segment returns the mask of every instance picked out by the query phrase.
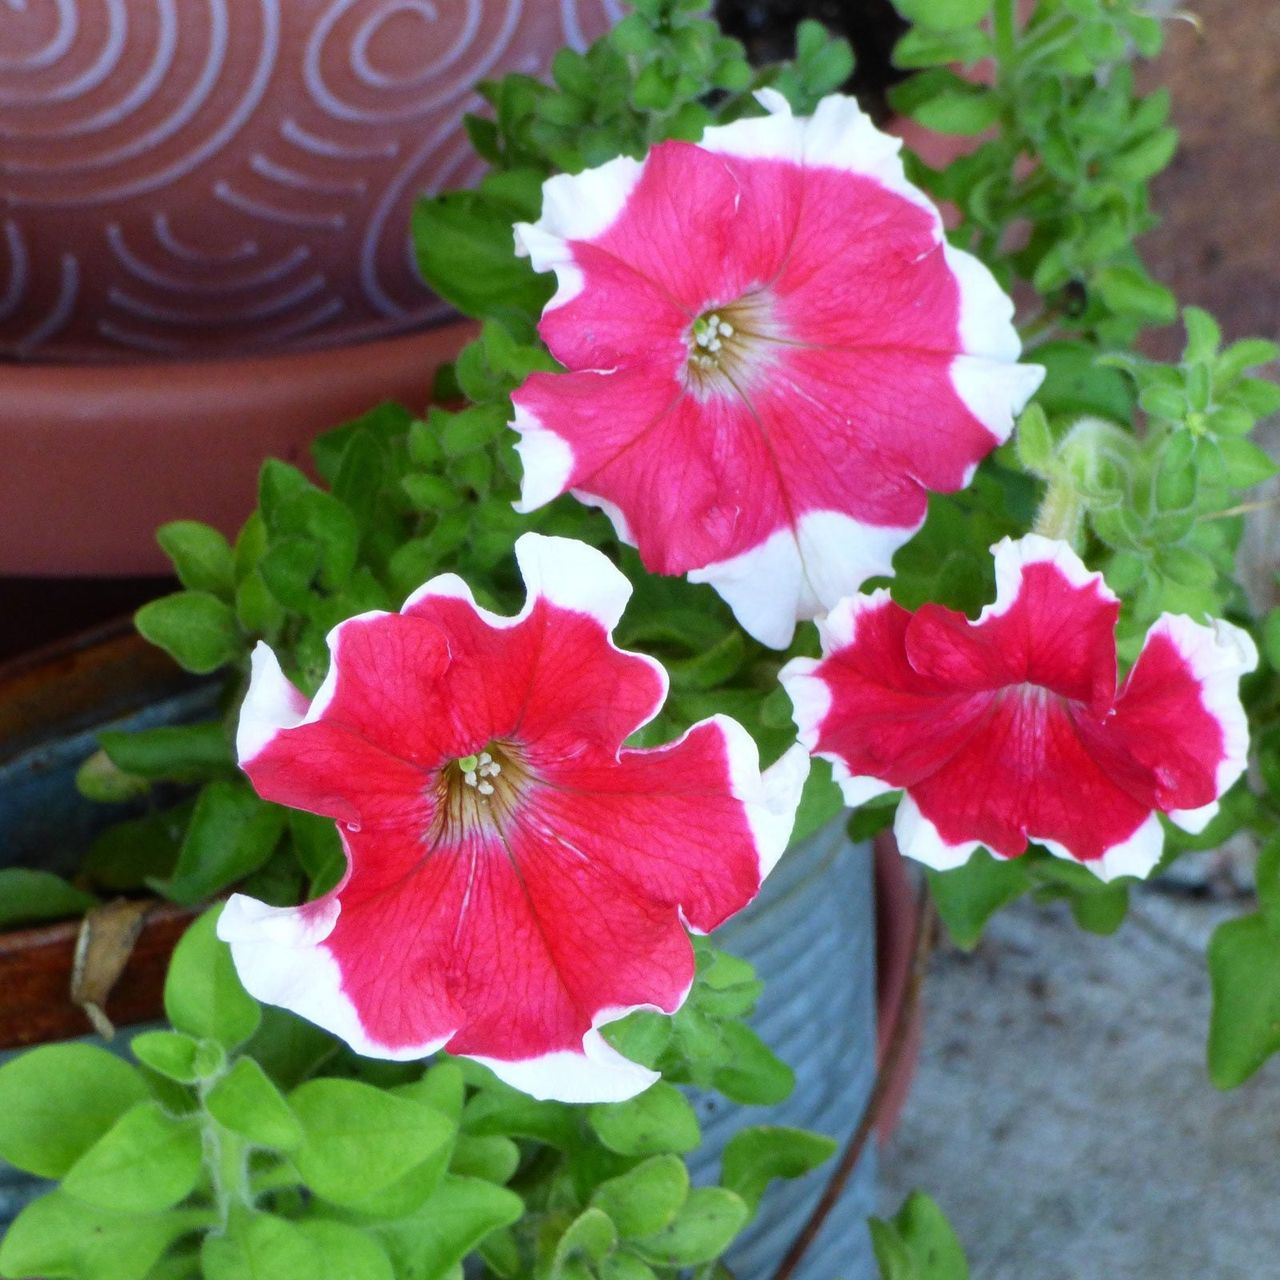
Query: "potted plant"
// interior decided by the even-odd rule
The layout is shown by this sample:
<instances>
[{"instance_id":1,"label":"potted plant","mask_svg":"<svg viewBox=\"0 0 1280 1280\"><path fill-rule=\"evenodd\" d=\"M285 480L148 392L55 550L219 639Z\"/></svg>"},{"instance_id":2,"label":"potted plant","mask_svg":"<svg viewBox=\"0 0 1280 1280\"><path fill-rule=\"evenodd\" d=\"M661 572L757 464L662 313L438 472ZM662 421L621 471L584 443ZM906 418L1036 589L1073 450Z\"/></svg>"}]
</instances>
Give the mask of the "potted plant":
<instances>
[{"instance_id":1,"label":"potted plant","mask_svg":"<svg viewBox=\"0 0 1280 1280\"><path fill-rule=\"evenodd\" d=\"M1246 827L1268 839L1263 913L1225 926L1214 946L1213 1075L1233 1084L1276 1048L1268 1011L1245 993L1276 950L1270 919L1275 734L1257 718L1256 773L1245 779L1248 723L1276 697L1275 623L1253 617L1233 575L1245 490L1275 468L1245 437L1280 394L1247 371L1275 358L1270 343L1222 344L1210 317L1186 308L1183 358L1166 365L1133 354L1139 331L1178 312L1131 246L1150 219L1145 184L1172 153L1165 101L1134 95L1128 46L1154 49L1160 25L1126 4L1043 2L1023 21L1008 0L912 5L898 61L926 68L895 91L896 106L933 128L990 137L942 170L908 160L835 88L849 60L816 26L801 29L796 62L757 77L688 0L649 0L586 55L558 55L553 88L517 76L492 87L497 119L471 128L491 171L477 189L423 205L424 271L437 291L483 325L439 389L457 407L372 413L317 443L317 483L280 461L262 468L258 509L233 543L191 522L162 532L185 590L140 611L138 629L194 672L232 672L225 722L106 740L84 783L104 794L208 775L184 835L147 872L171 897L194 904L236 887L182 938L165 982L166 1029L134 1038L135 1068L85 1046L48 1046L0 1068L0 1155L65 1185L25 1210L0 1246L0 1272L84 1276L453 1275L465 1260L498 1276L871 1274L847 1193L886 1088L869 1080L870 1055L822 1071L829 1090L861 1077L835 1159L831 1139L735 1114L715 1170L694 1153L711 1090L737 1103L781 1104L791 1073L743 1018L760 992L748 967L699 937L739 911L742 931L774 929L815 976L802 983L759 947L766 994L803 1041L795 1068L812 1068L846 1026L832 1006L853 988L810 923L820 904L851 912L857 853L847 848L814 880L834 841L893 829L902 852L926 864L933 908L964 945L998 906L1029 890L1066 897L1084 927L1115 928L1132 884L1186 849ZM885 1275L966 1274L957 1242L931 1202L918 1198L870 1233ZM947 63L994 59L989 86L958 78ZM924 915L906 994L913 1001L930 927ZM956 207L949 239L930 197ZM1028 298L1019 330L1006 288Z\"/></svg>"}]
</instances>

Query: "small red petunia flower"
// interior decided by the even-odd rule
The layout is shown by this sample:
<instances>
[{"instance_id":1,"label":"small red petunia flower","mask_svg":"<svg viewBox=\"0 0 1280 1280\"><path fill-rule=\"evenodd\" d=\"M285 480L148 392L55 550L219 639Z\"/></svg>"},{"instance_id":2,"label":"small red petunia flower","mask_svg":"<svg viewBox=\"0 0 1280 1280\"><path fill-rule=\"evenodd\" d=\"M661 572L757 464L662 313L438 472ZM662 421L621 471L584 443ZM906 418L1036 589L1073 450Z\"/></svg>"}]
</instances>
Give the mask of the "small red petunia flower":
<instances>
[{"instance_id":1,"label":"small red petunia flower","mask_svg":"<svg viewBox=\"0 0 1280 1280\"><path fill-rule=\"evenodd\" d=\"M434 578L411 597L400 614L368 613L343 622L330 634L331 669L311 705L285 678L271 649L259 644L236 738L240 763L263 798L335 818L349 859L346 877L332 893L297 908L274 908L238 894L230 899L217 925L247 989L259 999L294 1010L373 1058L417 1059L442 1048L487 1063L503 1080L540 1098L595 1102L631 1097L657 1077L611 1049L597 1028L639 1007L673 1013L685 1000L695 971L686 927L708 932L750 902L788 841L809 761L799 744L762 777L754 742L739 724L720 715L695 725L678 742L648 750L623 749L623 741L657 712L666 697L667 677L658 662L614 647L611 637L631 587L601 553L576 541L525 534L515 545L529 598L517 617L499 617L477 606L465 584L452 574Z\"/></svg>"},{"instance_id":2,"label":"small red petunia flower","mask_svg":"<svg viewBox=\"0 0 1280 1280\"><path fill-rule=\"evenodd\" d=\"M884 590L846 600L820 624L824 658L792 660L780 674L795 706L801 741L814 753L831 761L848 803L854 806L889 790L904 789L894 826L901 851L941 870L962 864L980 844L1002 858L1016 858L1034 840L1059 856L1082 862L1105 881L1121 875L1145 876L1159 860L1163 842L1157 811L1188 831L1200 831L1217 810L1217 800L1244 770L1249 734L1238 692L1239 677L1257 665L1257 650L1247 633L1221 620L1207 627L1182 616L1164 614L1149 630L1141 654L1118 692L1114 633L1120 605L1097 573L1090 573L1066 543L1032 535L995 546L997 597L976 620L929 603L913 614L894 603Z\"/></svg>"},{"instance_id":3,"label":"small red petunia flower","mask_svg":"<svg viewBox=\"0 0 1280 1280\"><path fill-rule=\"evenodd\" d=\"M810 118L794 118L782 96L766 89L758 96L771 114L708 130L700 144L665 141L640 161L623 157L586 172L549 179L539 222L516 226L517 245L540 271L555 270L558 286L538 330L567 373L533 373L513 396L524 474L519 510L534 510L567 490L608 513L621 539L637 546L647 569L714 585L749 633L775 648L788 645L797 619L821 614L871 576L890 573L893 553L921 526L928 491L952 492L968 484L979 461L1010 434L1013 418L1040 383L1044 370L1020 364L1011 303L979 260L947 245L937 210L904 176L896 139L879 132L849 97L828 96Z\"/></svg>"}]
</instances>

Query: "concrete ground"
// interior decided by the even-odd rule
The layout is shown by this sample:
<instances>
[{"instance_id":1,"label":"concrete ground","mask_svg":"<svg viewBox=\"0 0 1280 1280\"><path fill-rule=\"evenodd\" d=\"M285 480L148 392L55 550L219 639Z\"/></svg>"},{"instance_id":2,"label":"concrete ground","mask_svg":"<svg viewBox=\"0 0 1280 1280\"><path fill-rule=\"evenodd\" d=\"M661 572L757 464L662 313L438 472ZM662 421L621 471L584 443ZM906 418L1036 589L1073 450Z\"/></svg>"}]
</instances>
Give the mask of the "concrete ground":
<instances>
[{"instance_id":1,"label":"concrete ground","mask_svg":"<svg viewBox=\"0 0 1280 1280\"><path fill-rule=\"evenodd\" d=\"M972 956L945 946L935 955L925 993L925 1050L900 1129L881 1159L881 1211L890 1213L915 1186L937 1198L964 1242L975 1280L1266 1280L1280 1275L1280 1062L1273 1062L1239 1091L1221 1094L1209 1084L1203 1060L1210 999L1202 950L1214 924L1247 908L1248 903L1176 897L1149 887L1136 896L1132 917L1109 939L1083 934L1063 909L1022 903L998 917Z\"/></svg>"}]
</instances>

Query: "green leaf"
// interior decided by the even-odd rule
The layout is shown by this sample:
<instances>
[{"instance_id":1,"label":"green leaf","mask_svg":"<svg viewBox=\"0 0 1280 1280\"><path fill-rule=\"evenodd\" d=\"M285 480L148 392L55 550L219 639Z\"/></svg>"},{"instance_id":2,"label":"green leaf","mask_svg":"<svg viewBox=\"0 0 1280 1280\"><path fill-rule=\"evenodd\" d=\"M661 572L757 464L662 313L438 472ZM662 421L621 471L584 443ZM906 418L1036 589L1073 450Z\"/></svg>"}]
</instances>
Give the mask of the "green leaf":
<instances>
[{"instance_id":1,"label":"green leaf","mask_svg":"<svg viewBox=\"0 0 1280 1280\"><path fill-rule=\"evenodd\" d=\"M938 31L952 31L965 27L972 27L981 21L990 10L992 0L894 0L894 5L901 15L916 26Z\"/></svg>"},{"instance_id":2,"label":"green leaf","mask_svg":"<svg viewBox=\"0 0 1280 1280\"><path fill-rule=\"evenodd\" d=\"M114 824L95 837L81 869L95 888L125 891L143 888L151 876L164 876L171 873L194 806L193 801L185 801L171 808L148 813L139 818Z\"/></svg>"},{"instance_id":3,"label":"green leaf","mask_svg":"<svg viewBox=\"0 0 1280 1280\"><path fill-rule=\"evenodd\" d=\"M926 128L943 133L962 135L976 135L992 127L999 119L1001 108L1000 98L991 91L961 78L946 68L933 68L910 78L890 91L890 100L896 111L917 121Z\"/></svg>"},{"instance_id":4,"label":"green leaf","mask_svg":"<svg viewBox=\"0 0 1280 1280\"><path fill-rule=\"evenodd\" d=\"M1220 1089L1235 1088L1254 1074L1273 1053L1280 1049L1280 938L1268 928L1266 919L1258 913L1224 923L1215 930L1207 952L1213 999L1208 1045L1208 1059L1211 1081Z\"/></svg>"},{"instance_id":5,"label":"green leaf","mask_svg":"<svg viewBox=\"0 0 1280 1280\"><path fill-rule=\"evenodd\" d=\"M156 1102L150 1101L133 1106L69 1169L63 1184L66 1193L97 1207L133 1213L154 1213L170 1208L186 1198L195 1187L201 1172L202 1150L199 1130L192 1122L169 1117Z\"/></svg>"},{"instance_id":6,"label":"green leaf","mask_svg":"<svg viewBox=\"0 0 1280 1280\"><path fill-rule=\"evenodd\" d=\"M456 1266L491 1233L517 1221L525 1211L524 1201L514 1193L485 1181L448 1175L418 1213L376 1229L392 1260L397 1280L445 1280Z\"/></svg>"},{"instance_id":7,"label":"green leaf","mask_svg":"<svg viewBox=\"0 0 1280 1280\"><path fill-rule=\"evenodd\" d=\"M515 309L529 315L537 315L553 291L551 277L534 273L527 259L516 257L513 224L524 215L510 205L478 191L457 191L417 202L412 213L411 228L421 275L434 290L465 315L480 318Z\"/></svg>"},{"instance_id":8,"label":"green leaf","mask_svg":"<svg viewBox=\"0 0 1280 1280\"><path fill-rule=\"evenodd\" d=\"M197 1058L200 1047L199 1041L178 1032L158 1030L137 1034L131 1041L130 1048L135 1057L146 1066L169 1078L184 1084L193 1084L201 1076L197 1066Z\"/></svg>"},{"instance_id":9,"label":"green leaf","mask_svg":"<svg viewBox=\"0 0 1280 1280\"><path fill-rule=\"evenodd\" d=\"M1055 440L1044 410L1035 402L1029 404L1018 420L1015 438L1015 448L1020 465L1031 474L1045 477L1055 455Z\"/></svg>"},{"instance_id":10,"label":"green leaf","mask_svg":"<svg viewBox=\"0 0 1280 1280\"><path fill-rule=\"evenodd\" d=\"M575 1262L598 1263L614 1250L618 1240L618 1233L614 1223L606 1213L597 1207L588 1207L572 1221L557 1241L548 1274L550 1280L571 1274L567 1269Z\"/></svg>"},{"instance_id":11,"label":"green leaf","mask_svg":"<svg viewBox=\"0 0 1280 1280\"><path fill-rule=\"evenodd\" d=\"M1218 444L1227 468L1227 480L1234 488L1241 489L1249 488L1270 478L1277 473L1277 463L1261 448L1250 440L1234 438L1220 440Z\"/></svg>"},{"instance_id":12,"label":"green leaf","mask_svg":"<svg viewBox=\"0 0 1280 1280\"><path fill-rule=\"evenodd\" d=\"M12 1059L0 1069L0 1157L23 1170L47 1178L61 1178L128 1110L148 1097L143 1077L130 1065L102 1049L85 1044L69 1043L41 1046Z\"/></svg>"},{"instance_id":13,"label":"green leaf","mask_svg":"<svg viewBox=\"0 0 1280 1280\"><path fill-rule=\"evenodd\" d=\"M1093 286L1107 307L1118 314L1135 316L1155 324L1171 324L1177 316L1177 300L1171 291L1150 278L1145 271L1129 266L1107 266L1097 273L1093 280Z\"/></svg>"},{"instance_id":14,"label":"green leaf","mask_svg":"<svg viewBox=\"0 0 1280 1280\"><path fill-rule=\"evenodd\" d=\"M173 562L178 576L184 587L229 598L234 587L234 563L232 550L225 536L209 525L187 520L180 520L161 525L156 534L158 543Z\"/></svg>"},{"instance_id":15,"label":"green leaf","mask_svg":"<svg viewBox=\"0 0 1280 1280\"><path fill-rule=\"evenodd\" d=\"M304 1139L292 1158L303 1180L318 1195L337 1204L359 1204L430 1159L449 1144L456 1130L445 1116L422 1105L356 1081L336 1079L317 1079L300 1085L290 1096L291 1107L303 1125Z\"/></svg>"},{"instance_id":16,"label":"green leaf","mask_svg":"<svg viewBox=\"0 0 1280 1280\"><path fill-rule=\"evenodd\" d=\"M1166 167L1176 151L1178 139L1178 131L1170 126L1157 130L1145 138L1105 160L1105 170L1108 177L1135 184L1146 182Z\"/></svg>"},{"instance_id":17,"label":"green leaf","mask_svg":"<svg viewBox=\"0 0 1280 1280\"><path fill-rule=\"evenodd\" d=\"M684 1203L689 1191L689 1175L684 1161L674 1153L650 1157L625 1173L600 1183L591 1197L591 1205L603 1210L616 1226L622 1238L645 1237L662 1230L671 1223Z\"/></svg>"},{"instance_id":18,"label":"green leaf","mask_svg":"<svg viewBox=\"0 0 1280 1280\"><path fill-rule=\"evenodd\" d=\"M1214 379L1224 385L1232 381L1249 369L1272 363L1280 358L1280 345L1263 339L1251 338L1234 342L1225 349L1217 359Z\"/></svg>"},{"instance_id":19,"label":"green leaf","mask_svg":"<svg viewBox=\"0 0 1280 1280\"><path fill-rule=\"evenodd\" d=\"M712 1261L726 1249L750 1216L747 1204L736 1193L721 1187L700 1187L692 1190L676 1218L662 1231L631 1245L644 1260L657 1265L679 1267L692 1266Z\"/></svg>"},{"instance_id":20,"label":"green leaf","mask_svg":"<svg viewBox=\"0 0 1280 1280\"><path fill-rule=\"evenodd\" d=\"M932 31L917 25L905 33L893 50L893 62L898 67L906 69L927 67L956 63L972 63L988 55L991 48L990 38L980 30L973 28L947 32Z\"/></svg>"},{"instance_id":21,"label":"green leaf","mask_svg":"<svg viewBox=\"0 0 1280 1280\"><path fill-rule=\"evenodd\" d=\"M741 1022L732 1021L724 1023L721 1030L726 1061L713 1075L713 1086L734 1102L750 1105L774 1105L789 1097L795 1086L794 1071L774 1053L749 1026Z\"/></svg>"},{"instance_id":22,"label":"green leaf","mask_svg":"<svg viewBox=\"0 0 1280 1280\"><path fill-rule=\"evenodd\" d=\"M11 1225L0 1243L0 1272L9 1277L67 1277L73 1280L144 1280L162 1254L175 1240L199 1226L208 1225L208 1215L193 1211L175 1212L143 1217L115 1213L90 1206L61 1191L54 1191L29 1204Z\"/></svg>"},{"instance_id":23,"label":"green leaf","mask_svg":"<svg viewBox=\"0 0 1280 1280\"><path fill-rule=\"evenodd\" d=\"M1074 919L1081 928L1098 935L1107 936L1115 932L1123 922L1127 913L1129 902L1128 888L1124 885L1106 885L1070 895L1070 905Z\"/></svg>"},{"instance_id":24,"label":"green leaf","mask_svg":"<svg viewBox=\"0 0 1280 1280\"><path fill-rule=\"evenodd\" d=\"M194 905L233 885L267 863L284 829L287 817L285 809L260 799L246 781L214 780L201 791L171 879L153 882L154 889L181 905Z\"/></svg>"},{"instance_id":25,"label":"green leaf","mask_svg":"<svg viewBox=\"0 0 1280 1280\"><path fill-rule=\"evenodd\" d=\"M1096 415L1118 423L1129 423L1132 417L1135 398L1132 383L1119 369L1099 363L1096 347L1084 342L1056 341L1036 347L1034 360L1046 369L1045 381L1037 393L1036 400L1049 415Z\"/></svg>"},{"instance_id":26,"label":"green leaf","mask_svg":"<svg viewBox=\"0 0 1280 1280\"><path fill-rule=\"evenodd\" d=\"M165 983L164 1000L166 1015L175 1028L199 1039L210 1038L231 1049L247 1040L258 1026L261 1014L258 1004L244 989L236 974L229 948L216 938L216 926L222 907L218 905L205 912L186 931L174 952Z\"/></svg>"},{"instance_id":27,"label":"green leaf","mask_svg":"<svg viewBox=\"0 0 1280 1280\"><path fill-rule=\"evenodd\" d=\"M381 1245L365 1230L342 1223L313 1218L299 1224L301 1232L316 1248L318 1256L318 1270L313 1273L314 1280L396 1280L389 1257Z\"/></svg>"},{"instance_id":28,"label":"green leaf","mask_svg":"<svg viewBox=\"0 0 1280 1280\"><path fill-rule=\"evenodd\" d=\"M18 925L78 916L96 904L97 899L92 895L77 889L61 877L49 872L15 867L0 869L0 929L8 929Z\"/></svg>"},{"instance_id":29,"label":"green leaf","mask_svg":"<svg viewBox=\"0 0 1280 1280\"><path fill-rule=\"evenodd\" d=\"M225 1234L210 1234L203 1242L201 1261L205 1280L317 1280L324 1274L322 1254L318 1242L297 1224L272 1215L255 1213L234 1219Z\"/></svg>"},{"instance_id":30,"label":"green leaf","mask_svg":"<svg viewBox=\"0 0 1280 1280\"><path fill-rule=\"evenodd\" d=\"M135 627L146 640L169 653L179 665L197 674L207 674L234 661L240 656L243 646L235 613L228 604L207 592L187 590L166 596L142 606L135 615Z\"/></svg>"},{"instance_id":31,"label":"green leaf","mask_svg":"<svg viewBox=\"0 0 1280 1280\"><path fill-rule=\"evenodd\" d=\"M128 732L110 731L98 734L99 745L113 764L127 773L148 779L184 781L201 779L211 774L235 771L231 740L224 723L218 720L193 725L165 726Z\"/></svg>"},{"instance_id":32,"label":"green leaf","mask_svg":"<svg viewBox=\"0 0 1280 1280\"><path fill-rule=\"evenodd\" d=\"M700 1129L692 1107L684 1096L672 1085L660 1080L636 1097L626 1102L592 1105L587 1112L588 1121L603 1144L609 1149L622 1155L645 1156L669 1152L686 1152L694 1150L700 1141Z\"/></svg>"},{"instance_id":33,"label":"green leaf","mask_svg":"<svg viewBox=\"0 0 1280 1280\"><path fill-rule=\"evenodd\" d=\"M897 1215L890 1221L873 1218L869 1220L873 1245L881 1270L882 1280L969 1280L969 1270L958 1240L939 1208L928 1196L916 1191L907 1200Z\"/></svg>"},{"instance_id":34,"label":"green leaf","mask_svg":"<svg viewBox=\"0 0 1280 1280\"><path fill-rule=\"evenodd\" d=\"M509 1138L501 1136L481 1136L458 1134L448 1169L455 1175L484 1179L500 1185L509 1181L519 1166L521 1155L519 1146Z\"/></svg>"},{"instance_id":35,"label":"green leaf","mask_svg":"<svg viewBox=\"0 0 1280 1280\"><path fill-rule=\"evenodd\" d=\"M945 872L927 871L930 889L940 916L957 945L968 951L977 945L987 921L998 910L1018 898L1031 887L1031 878L1023 860L997 858L984 849L978 849L964 866Z\"/></svg>"},{"instance_id":36,"label":"green leaf","mask_svg":"<svg viewBox=\"0 0 1280 1280\"><path fill-rule=\"evenodd\" d=\"M767 1186L773 1179L801 1177L829 1159L838 1146L835 1140L827 1136L798 1129L775 1126L756 1126L739 1130L725 1147L722 1158L721 1184L740 1197L754 1216Z\"/></svg>"},{"instance_id":37,"label":"green leaf","mask_svg":"<svg viewBox=\"0 0 1280 1280\"><path fill-rule=\"evenodd\" d=\"M255 1145L289 1151L302 1142L302 1127L286 1101L258 1064L251 1058L241 1056L207 1094L205 1100L207 1111L224 1127L248 1139Z\"/></svg>"},{"instance_id":38,"label":"green leaf","mask_svg":"<svg viewBox=\"0 0 1280 1280\"><path fill-rule=\"evenodd\" d=\"M1185 361L1191 363L1207 361L1215 357L1222 339L1220 326L1211 314L1199 307L1189 306L1183 310L1183 321L1187 336L1187 342L1184 354Z\"/></svg>"}]
</instances>

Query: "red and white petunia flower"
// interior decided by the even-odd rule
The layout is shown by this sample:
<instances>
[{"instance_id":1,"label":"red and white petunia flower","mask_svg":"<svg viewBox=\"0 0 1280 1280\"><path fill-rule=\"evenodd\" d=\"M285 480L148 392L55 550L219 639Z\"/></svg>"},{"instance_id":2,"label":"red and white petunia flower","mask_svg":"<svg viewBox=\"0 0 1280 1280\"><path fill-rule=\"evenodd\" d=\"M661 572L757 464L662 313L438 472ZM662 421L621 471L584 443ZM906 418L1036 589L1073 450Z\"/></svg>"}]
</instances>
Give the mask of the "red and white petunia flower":
<instances>
[{"instance_id":1,"label":"red and white petunia flower","mask_svg":"<svg viewBox=\"0 0 1280 1280\"><path fill-rule=\"evenodd\" d=\"M1166 613L1150 628L1138 659L1118 692L1115 632L1119 601L1065 543L1034 535L995 546L997 598L975 621L932 603L911 614L882 590L845 600L820 625L824 658L793 660L780 675L793 701L802 743L832 763L848 804L856 805L890 790L903 789L894 828L901 851L941 870L958 866L981 844L1003 859L1021 855L1030 840L1089 867L1102 879L1146 875L1160 859L1163 837L1158 811L1186 830L1200 831L1216 811L1218 799L1244 770L1249 735L1237 682L1257 664L1257 650L1247 633L1221 620L1206 625Z\"/></svg>"},{"instance_id":2,"label":"red and white petunia flower","mask_svg":"<svg viewBox=\"0 0 1280 1280\"><path fill-rule=\"evenodd\" d=\"M952 492L968 484L979 461L1009 435L1014 417L1039 384L1044 370L1021 364L1011 304L979 260L947 245L936 208L904 176L897 139L880 133L849 97L828 96L810 118L795 118L779 93L760 93L769 115L708 130L700 144L665 141L640 161L625 157L545 183L541 219L516 227L517 247L559 282L538 330L567 373L533 373L513 397L524 475L519 510L532 511L567 490L608 513L622 539L637 546L649 570L713 584L751 635L785 648L798 620L826 611L871 576L890 573L893 553L921 526L928 491Z\"/></svg>"},{"instance_id":3,"label":"red and white petunia flower","mask_svg":"<svg viewBox=\"0 0 1280 1280\"><path fill-rule=\"evenodd\" d=\"M477 606L465 584L452 574L434 578L411 597L400 614L368 613L343 622L330 634L331 669L311 704L286 680L271 649L259 644L236 738L240 763L263 798L335 818L349 859L346 877L329 895L296 908L275 908L236 894L218 923L248 991L324 1026L366 1056L405 1060L444 1049L485 1062L505 1081L538 1097L585 1102L629 1098L657 1077L609 1047L597 1028L639 1007L673 1013L685 1000L695 971L686 927L708 932L750 902L788 841L809 761L799 744L762 777L754 742L739 724L721 715L699 723L672 745L624 750L623 741L658 711L668 691L665 672L655 660L615 648L610 637L631 587L601 553L576 541L525 534L515 545L529 597L520 614L502 618Z\"/></svg>"}]
</instances>

